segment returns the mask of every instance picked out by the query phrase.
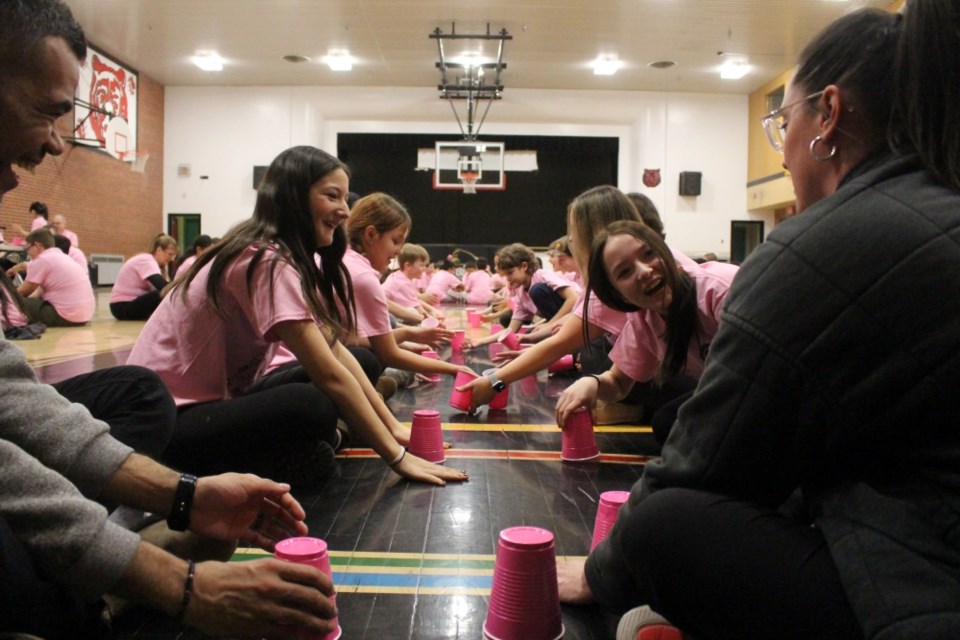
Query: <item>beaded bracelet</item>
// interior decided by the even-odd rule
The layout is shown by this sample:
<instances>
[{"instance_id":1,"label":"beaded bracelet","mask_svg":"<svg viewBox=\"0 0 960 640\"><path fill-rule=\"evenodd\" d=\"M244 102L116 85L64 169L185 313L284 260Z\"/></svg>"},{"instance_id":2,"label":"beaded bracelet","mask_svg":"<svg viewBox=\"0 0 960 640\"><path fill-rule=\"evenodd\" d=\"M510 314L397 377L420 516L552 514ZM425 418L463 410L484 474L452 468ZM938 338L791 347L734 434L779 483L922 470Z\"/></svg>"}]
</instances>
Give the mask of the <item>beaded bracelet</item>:
<instances>
[{"instance_id":1,"label":"beaded bracelet","mask_svg":"<svg viewBox=\"0 0 960 640\"><path fill-rule=\"evenodd\" d=\"M182 622L185 616L187 608L191 599L196 566L194 561L190 560L188 563L188 567L187 574L184 585L184 591L179 610L176 617L178 621Z\"/></svg>"},{"instance_id":2,"label":"beaded bracelet","mask_svg":"<svg viewBox=\"0 0 960 640\"><path fill-rule=\"evenodd\" d=\"M406 447L401 447L401 451L399 455L391 462L389 464L390 467L393 467L397 465L402 461L405 456L407 451Z\"/></svg>"},{"instance_id":3,"label":"beaded bracelet","mask_svg":"<svg viewBox=\"0 0 960 640\"><path fill-rule=\"evenodd\" d=\"M600 384L600 379L599 375L595 374L586 374L583 376L584 378L589 377L593 378L597 381L598 387Z\"/></svg>"}]
</instances>

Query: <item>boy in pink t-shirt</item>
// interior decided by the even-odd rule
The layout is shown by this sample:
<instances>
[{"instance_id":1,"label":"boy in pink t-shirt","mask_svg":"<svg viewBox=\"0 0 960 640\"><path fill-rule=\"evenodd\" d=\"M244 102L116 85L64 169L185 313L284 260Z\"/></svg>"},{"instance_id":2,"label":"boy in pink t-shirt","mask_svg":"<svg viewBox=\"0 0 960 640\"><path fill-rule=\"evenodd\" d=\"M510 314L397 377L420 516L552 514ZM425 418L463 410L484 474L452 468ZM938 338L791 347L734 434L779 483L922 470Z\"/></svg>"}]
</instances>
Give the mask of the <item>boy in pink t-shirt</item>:
<instances>
[{"instance_id":1,"label":"boy in pink t-shirt","mask_svg":"<svg viewBox=\"0 0 960 640\"><path fill-rule=\"evenodd\" d=\"M18 291L25 299L25 311L31 322L42 322L48 326L77 326L89 322L95 310L95 299L87 270L82 268L61 250L55 247L52 233L46 229L39 229L27 235L27 252L30 258L25 279ZM29 297L39 290L40 297Z\"/></svg>"},{"instance_id":2,"label":"boy in pink t-shirt","mask_svg":"<svg viewBox=\"0 0 960 640\"><path fill-rule=\"evenodd\" d=\"M427 316L442 318L433 307L419 298L416 286L416 282L421 276L429 259L429 255L423 247L408 242L403 247L398 258L399 269L391 273L383 283L383 291L388 301L396 303L403 310L397 314L399 320L410 323L418 323Z\"/></svg>"},{"instance_id":3,"label":"boy in pink t-shirt","mask_svg":"<svg viewBox=\"0 0 960 640\"><path fill-rule=\"evenodd\" d=\"M454 265L450 260L445 260L437 263L437 269L430 281L425 293L434 298L439 302L457 302L465 300L464 285L457 276L453 273Z\"/></svg>"}]
</instances>

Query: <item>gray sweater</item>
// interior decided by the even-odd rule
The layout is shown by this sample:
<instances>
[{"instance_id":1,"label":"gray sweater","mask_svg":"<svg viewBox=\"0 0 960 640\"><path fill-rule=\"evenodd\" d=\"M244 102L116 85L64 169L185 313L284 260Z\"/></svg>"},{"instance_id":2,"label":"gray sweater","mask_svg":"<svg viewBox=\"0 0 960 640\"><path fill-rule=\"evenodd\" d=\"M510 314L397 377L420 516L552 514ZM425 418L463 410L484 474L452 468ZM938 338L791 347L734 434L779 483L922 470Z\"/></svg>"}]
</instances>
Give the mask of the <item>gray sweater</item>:
<instances>
[{"instance_id":1,"label":"gray sweater","mask_svg":"<svg viewBox=\"0 0 960 640\"><path fill-rule=\"evenodd\" d=\"M105 508L89 499L96 496L133 450L110 437L108 425L94 419L83 406L69 403L50 386L39 383L21 351L0 337L0 514L34 559L39 570L46 578L74 589L83 596L92 598L107 592L128 566L139 543L139 536L107 521Z\"/></svg>"},{"instance_id":2,"label":"gray sweater","mask_svg":"<svg viewBox=\"0 0 960 640\"><path fill-rule=\"evenodd\" d=\"M696 394L681 409L660 461L648 465L621 516L636 508L651 493L667 487L688 487L720 493L775 508L800 488L807 512L824 534L852 606L868 639L960 638L960 252L960 195L940 186L911 159L883 156L864 163L849 175L836 193L778 227L743 265L727 297L718 332ZM599 601L621 608L638 604L622 601L629 579L620 557L623 518L587 561L587 581Z\"/></svg>"}]
</instances>

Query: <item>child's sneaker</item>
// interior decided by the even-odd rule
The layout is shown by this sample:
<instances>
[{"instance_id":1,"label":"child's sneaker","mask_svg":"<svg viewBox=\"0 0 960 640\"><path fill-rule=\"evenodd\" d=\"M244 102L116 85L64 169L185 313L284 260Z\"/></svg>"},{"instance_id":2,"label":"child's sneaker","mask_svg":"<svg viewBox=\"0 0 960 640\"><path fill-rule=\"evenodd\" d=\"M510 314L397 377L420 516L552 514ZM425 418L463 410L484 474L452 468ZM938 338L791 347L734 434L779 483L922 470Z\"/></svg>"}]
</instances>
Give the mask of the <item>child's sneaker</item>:
<instances>
[{"instance_id":1,"label":"child's sneaker","mask_svg":"<svg viewBox=\"0 0 960 640\"><path fill-rule=\"evenodd\" d=\"M648 605L632 609L622 616L617 629L616 640L683 640L683 636L680 630L673 626L664 618L655 612Z\"/></svg>"}]
</instances>

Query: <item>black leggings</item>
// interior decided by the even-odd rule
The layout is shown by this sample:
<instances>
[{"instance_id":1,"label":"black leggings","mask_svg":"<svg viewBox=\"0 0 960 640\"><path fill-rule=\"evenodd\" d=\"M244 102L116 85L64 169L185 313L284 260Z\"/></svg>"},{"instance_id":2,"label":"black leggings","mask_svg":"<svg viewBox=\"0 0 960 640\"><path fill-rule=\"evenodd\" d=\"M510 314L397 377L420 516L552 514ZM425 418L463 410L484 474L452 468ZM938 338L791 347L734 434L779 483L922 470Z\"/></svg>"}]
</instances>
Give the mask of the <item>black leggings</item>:
<instances>
[{"instance_id":1,"label":"black leggings","mask_svg":"<svg viewBox=\"0 0 960 640\"><path fill-rule=\"evenodd\" d=\"M264 455L302 447L321 439L335 447L339 438L336 429L339 412L333 401L313 384L303 366L291 363L258 380L246 394L231 399L179 407L176 426L164 460L173 467L196 474L214 474L229 471L263 471ZM383 368L370 350L350 348L371 382L375 383Z\"/></svg>"},{"instance_id":2,"label":"black leggings","mask_svg":"<svg viewBox=\"0 0 960 640\"><path fill-rule=\"evenodd\" d=\"M819 638L835 640L862 639L863 634L855 618L822 533L808 523L764 507L723 496L687 489L670 489L658 491L632 510L614 544L619 542L621 557L633 577L633 589L623 595L619 608L648 604L675 625L698 639L765 637L781 640Z\"/></svg>"},{"instance_id":3,"label":"black leggings","mask_svg":"<svg viewBox=\"0 0 960 640\"><path fill-rule=\"evenodd\" d=\"M110 302L110 309L111 313L117 320L145 320L149 318L159 305L161 301L161 295L159 290L153 290L141 295L134 300L122 302Z\"/></svg>"}]
</instances>

